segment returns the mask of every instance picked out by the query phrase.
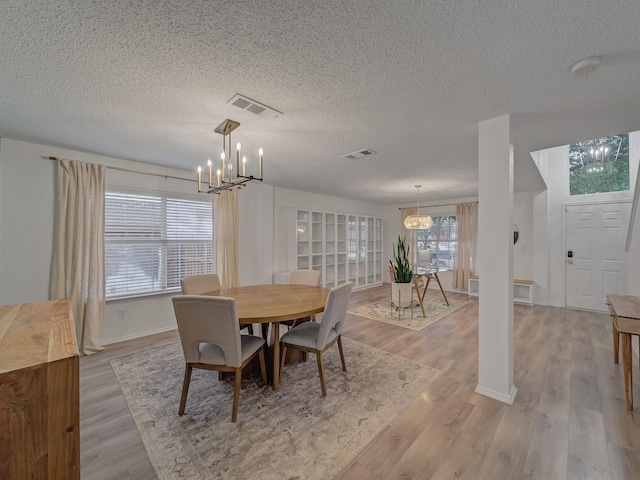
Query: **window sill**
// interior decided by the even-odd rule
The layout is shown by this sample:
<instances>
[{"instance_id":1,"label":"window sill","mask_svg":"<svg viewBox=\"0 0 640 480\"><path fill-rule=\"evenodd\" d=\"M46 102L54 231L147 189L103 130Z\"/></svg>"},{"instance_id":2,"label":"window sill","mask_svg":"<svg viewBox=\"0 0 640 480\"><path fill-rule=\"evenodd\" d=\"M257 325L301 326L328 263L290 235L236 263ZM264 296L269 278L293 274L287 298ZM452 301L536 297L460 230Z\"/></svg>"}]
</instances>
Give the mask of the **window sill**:
<instances>
[{"instance_id":1,"label":"window sill","mask_svg":"<svg viewBox=\"0 0 640 480\"><path fill-rule=\"evenodd\" d=\"M170 295L181 294L181 288L177 288L175 289L165 290L153 292L147 292L135 294L125 295L112 296L105 299L106 303L116 302L125 300L138 299L150 297L163 296Z\"/></svg>"}]
</instances>

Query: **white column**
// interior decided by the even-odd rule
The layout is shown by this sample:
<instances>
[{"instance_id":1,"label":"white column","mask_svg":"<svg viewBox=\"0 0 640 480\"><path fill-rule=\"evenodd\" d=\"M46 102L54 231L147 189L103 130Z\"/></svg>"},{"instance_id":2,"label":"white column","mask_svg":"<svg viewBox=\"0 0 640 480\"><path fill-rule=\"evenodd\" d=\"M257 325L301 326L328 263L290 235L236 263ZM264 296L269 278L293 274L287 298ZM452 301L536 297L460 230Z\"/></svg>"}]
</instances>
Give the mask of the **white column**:
<instances>
[{"instance_id":1,"label":"white column","mask_svg":"<svg viewBox=\"0 0 640 480\"><path fill-rule=\"evenodd\" d=\"M517 391L513 379L514 366L513 347L513 222L512 218L513 202L513 147L511 143L511 124L509 114L479 123L479 173L478 177L479 191L478 220L477 271L480 278L479 289L479 368L476 392L509 404L513 404Z\"/></svg>"}]
</instances>

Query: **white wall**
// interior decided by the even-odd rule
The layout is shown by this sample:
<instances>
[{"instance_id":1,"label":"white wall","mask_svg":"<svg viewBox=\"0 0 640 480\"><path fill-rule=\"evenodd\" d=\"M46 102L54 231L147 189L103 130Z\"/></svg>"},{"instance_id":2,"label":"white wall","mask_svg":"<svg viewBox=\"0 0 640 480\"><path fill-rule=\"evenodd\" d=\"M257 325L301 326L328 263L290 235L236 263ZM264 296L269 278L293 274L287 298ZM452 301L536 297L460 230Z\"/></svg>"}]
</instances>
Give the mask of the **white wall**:
<instances>
[{"instance_id":1,"label":"white wall","mask_svg":"<svg viewBox=\"0 0 640 480\"><path fill-rule=\"evenodd\" d=\"M529 280L533 279L533 223L534 201L534 192L519 192L514 194L513 201L513 218L514 224L519 228L519 238L513 249L513 275L514 279L524 279Z\"/></svg>"},{"instance_id":2,"label":"white wall","mask_svg":"<svg viewBox=\"0 0 640 480\"><path fill-rule=\"evenodd\" d=\"M92 154L2 138L0 142L0 305L48 300L53 233L56 174L56 164L46 158L52 156L162 174L196 179L194 173ZM287 212L297 208L381 216L382 207L374 204L281 188L258 182L252 182L239 191L239 281L241 285L271 283L273 271L287 270ZM161 295L108 301L105 310L103 340L105 344L176 328L171 298L172 294ZM125 172L107 169L107 184L147 190L195 193L195 182Z\"/></svg>"},{"instance_id":3,"label":"white wall","mask_svg":"<svg viewBox=\"0 0 640 480\"><path fill-rule=\"evenodd\" d=\"M548 187L547 191L534 195L534 218L533 227L535 231L534 254L536 260L533 280L536 282L536 294L535 303L561 307L565 307L565 265L563 204L593 203L611 201L628 201L632 200L640 155L640 132L629 133L630 190L626 191L575 196L569 196L569 145L562 146L531 153ZM627 281L627 294L640 295L640 270L629 267ZM634 243L629 253L625 254L628 265L639 265L640 255L638 231L639 227L636 222L634 233Z\"/></svg>"},{"instance_id":4,"label":"white wall","mask_svg":"<svg viewBox=\"0 0 640 480\"><path fill-rule=\"evenodd\" d=\"M0 305L48 300L54 221L56 162L48 160L48 156L98 163L106 165L190 178L194 173L165 168L118 159L2 138L0 142ZM171 299L172 294L106 302L103 342L107 343L176 328ZM154 176L134 174L107 169L107 183L149 190L162 190L190 193L194 192L195 182L170 179Z\"/></svg>"},{"instance_id":5,"label":"white wall","mask_svg":"<svg viewBox=\"0 0 640 480\"><path fill-rule=\"evenodd\" d=\"M239 285L272 284L274 244L274 187L260 182L252 182L238 192L238 204L240 224L239 229Z\"/></svg>"},{"instance_id":6,"label":"white wall","mask_svg":"<svg viewBox=\"0 0 640 480\"><path fill-rule=\"evenodd\" d=\"M49 282L52 244L56 172L55 163L47 159L50 155L60 157L190 178L194 173L2 138L0 142L0 305L47 300L49 296ZM385 206L276 187L266 184L253 182L239 192L240 228L240 284L272 283L272 272L288 270L287 257L287 216L292 209L298 208L384 217L384 254L391 258L391 247L401 230L399 207L408 205ZM550 189L543 192L514 194L514 221L520 229L520 238L514 249L514 277L532 279L536 282L534 303L564 306L564 265L562 203L577 201L568 195L568 146L535 152L534 159ZM107 343L174 328L175 323L169 295L107 302L103 340ZM190 193L195 190L195 183L107 170L108 183L152 190L172 190ZM640 132L630 133L631 191L587 196L580 200L587 202L603 199L630 199L635 183L640 155ZM640 265L640 219L635 222L634 243L628 257L629 265ZM629 268L628 294L640 295L640 269ZM424 212L435 214L451 213L455 207L424 207ZM446 290L453 290L450 275L442 274L443 285ZM478 198L463 198L431 203L456 203L474 201ZM117 318L122 310L125 318Z\"/></svg>"},{"instance_id":7,"label":"white wall","mask_svg":"<svg viewBox=\"0 0 640 480\"><path fill-rule=\"evenodd\" d=\"M527 279L533 279L533 263L534 242L533 235L534 231L533 224L533 210L534 192L523 192L514 194L514 209L513 213L514 223L518 225L520 232L519 240L514 247L514 278ZM401 234L401 217L400 208L414 206L410 204L384 206L383 213L386 227L384 242L385 254L392 259L392 243L396 243L398 235ZM440 215L455 214L456 210L455 204L478 201L477 197L465 197L433 202L421 202L420 212L432 215ZM448 291L463 291L453 287L453 272L445 272L439 275L444 289ZM430 283L429 289L438 289L437 284ZM436 206L441 204L451 204L453 205Z\"/></svg>"},{"instance_id":8,"label":"white wall","mask_svg":"<svg viewBox=\"0 0 640 480\"><path fill-rule=\"evenodd\" d=\"M0 142L0 305L13 304L48 300L53 231L55 174L55 163L44 159L49 155L55 155L60 151L31 144L7 140L3 138Z\"/></svg>"}]
</instances>

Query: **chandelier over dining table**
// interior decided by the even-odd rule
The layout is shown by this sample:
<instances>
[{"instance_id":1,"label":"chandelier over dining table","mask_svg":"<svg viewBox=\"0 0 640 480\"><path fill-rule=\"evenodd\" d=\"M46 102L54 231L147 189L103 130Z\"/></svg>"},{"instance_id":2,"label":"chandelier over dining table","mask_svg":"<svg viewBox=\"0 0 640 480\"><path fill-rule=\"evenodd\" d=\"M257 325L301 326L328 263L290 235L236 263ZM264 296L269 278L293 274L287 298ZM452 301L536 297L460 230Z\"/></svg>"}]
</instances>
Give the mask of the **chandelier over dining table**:
<instances>
[{"instance_id":1,"label":"chandelier over dining table","mask_svg":"<svg viewBox=\"0 0 640 480\"><path fill-rule=\"evenodd\" d=\"M263 181L263 149L259 147L258 154L258 162L259 176L255 176L247 173L249 168L247 165L248 161L246 155L242 154L242 147L240 142L236 143L235 156L235 169L232 154L231 132L240 126L239 122L229 119L227 119L213 130L223 136L223 147L220 156L220 163L215 172L215 179L213 175L214 169L213 161L210 158L207 163L207 180L204 182L206 190L202 190L202 168L200 165L197 170L198 182L198 192L205 192L211 194L219 194L226 190L241 186L252 180Z\"/></svg>"},{"instance_id":2,"label":"chandelier over dining table","mask_svg":"<svg viewBox=\"0 0 640 480\"><path fill-rule=\"evenodd\" d=\"M406 216L403 222L406 229L414 230L421 229L426 229L430 228L433 224L433 218L429 215L420 215L419 211L420 209L418 202L419 202L419 192L422 185L414 185L417 190L416 199L416 214Z\"/></svg>"}]
</instances>

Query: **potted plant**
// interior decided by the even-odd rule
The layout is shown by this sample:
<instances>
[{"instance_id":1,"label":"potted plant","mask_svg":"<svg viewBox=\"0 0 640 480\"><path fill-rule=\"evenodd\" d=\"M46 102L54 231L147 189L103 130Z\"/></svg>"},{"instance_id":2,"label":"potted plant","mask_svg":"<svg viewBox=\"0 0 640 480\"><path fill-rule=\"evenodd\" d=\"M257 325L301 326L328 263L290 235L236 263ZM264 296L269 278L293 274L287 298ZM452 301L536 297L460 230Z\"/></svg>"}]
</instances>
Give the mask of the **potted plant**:
<instances>
[{"instance_id":1,"label":"potted plant","mask_svg":"<svg viewBox=\"0 0 640 480\"><path fill-rule=\"evenodd\" d=\"M404 308L410 306L412 301L412 272L409 257L409 247L406 242L406 238L401 238L399 234L397 245L392 245L395 264L391 263L391 270L393 279L392 284L392 301L395 306Z\"/></svg>"}]
</instances>

